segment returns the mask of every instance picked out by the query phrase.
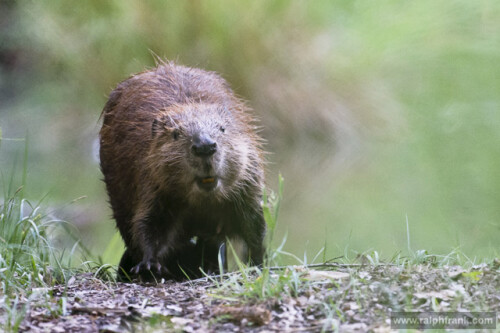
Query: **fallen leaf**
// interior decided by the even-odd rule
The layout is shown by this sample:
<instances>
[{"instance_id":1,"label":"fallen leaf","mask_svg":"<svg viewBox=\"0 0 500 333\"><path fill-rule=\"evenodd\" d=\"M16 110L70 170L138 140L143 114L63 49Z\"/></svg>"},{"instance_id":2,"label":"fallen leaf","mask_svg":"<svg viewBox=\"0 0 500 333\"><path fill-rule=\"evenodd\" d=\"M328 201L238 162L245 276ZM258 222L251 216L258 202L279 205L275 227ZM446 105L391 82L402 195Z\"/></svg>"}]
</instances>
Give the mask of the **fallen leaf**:
<instances>
[{"instance_id":1,"label":"fallen leaf","mask_svg":"<svg viewBox=\"0 0 500 333\"><path fill-rule=\"evenodd\" d=\"M462 273L462 274L465 278L469 278L471 281L476 282L480 280L482 276L483 273L479 271L474 271L470 272Z\"/></svg>"},{"instance_id":2,"label":"fallen leaf","mask_svg":"<svg viewBox=\"0 0 500 333\"><path fill-rule=\"evenodd\" d=\"M305 276L306 279L313 281L318 281L330 279L335 280L347 279L351 276L348 273L336 271L328 271L310 270Z\"/></svg>"},{"instance_id":3,"label":"fallen leaf","mask_svg":"<svg viewBox=\"0 0 500 333\"><path fill-rule=\"evenodd\" d=\"M263 306L240 306L242 307L234 306L222 306L214 309L213 314L215 316L220 316L227 315L231 317L231 319L237 322L241 322L244 318L245 319L257 325L263 325L268 324L271 320L271 312Z\"/></svg>"},{"instance_id":4,"label":"fallen leaf","mask_svg":"<svg viewBox=\"0 0 500 333\"><path fill-rule=\"evenodd\" d=\"M456 292L452 290L448 289L447 289L439 291L421 292L414 293L414 297L418 298L419 299L430 299L434 297L435 298L441 300L449 300L455 297L456 296Z\"/></svg>"},{"instance_id":5,"label":"fallen leaf","mask_svg":"<svg viewBox=\"0 0 500 333\"><path fill-rule=\"evenodd\" d=\"M455 267L448 271L448 275L451 279L456 280L460 278L464 272L466 272L465 270L460 267Z\"/></svg>"},{"instance_id":6,"label":"fallen leaf","mask_svg":"<svg viewBox=\"0 0 500 333\"><path fill-rule=\"evenodd\" d=\"M194 320L180 317L173 317L169 320L171 320L171 322L177 325L182 327L187 325L193 322L193 321Z\"/></svg>"}]
</instances>

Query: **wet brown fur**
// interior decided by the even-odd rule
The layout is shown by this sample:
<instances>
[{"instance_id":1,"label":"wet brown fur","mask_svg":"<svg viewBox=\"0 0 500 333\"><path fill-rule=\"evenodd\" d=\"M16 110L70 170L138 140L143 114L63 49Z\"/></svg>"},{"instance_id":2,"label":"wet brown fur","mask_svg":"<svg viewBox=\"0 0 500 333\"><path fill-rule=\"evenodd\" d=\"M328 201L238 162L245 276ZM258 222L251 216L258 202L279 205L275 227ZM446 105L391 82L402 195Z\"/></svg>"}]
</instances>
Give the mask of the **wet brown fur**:
<instances>
[{"instance_id":1,"label":"wet brown fur","mask_svg":"<svg viewBox=\"0 0 500 333\"><path fill-rule=\"evenodd\" d=\"M103 125L100 134L100 152L101 166L115 220L126 246L126 251L120 264L122 273L144 276L151 270L158 277L182 279L183 275L178 269L179 264L196 276L198 265L207 270L215 270L219 246L226 238L243 240L247 244L249 263L261 264L264 250L262 244L265 228L260 202L264 180L261 140L257 134L255 123L245 103L236 97L225 81L215 73L181 66L168 62L160 62L154 69L137 74L122 82L111 93L102 113ZM191 153L190 148L194 137L203 134L213 138L217 144L217 152L209 158L201 159ZM197 179L215 176L218 183L216 189L205 191L196 184ZM194 237L199 238L196 244L189 241Z\"/></svg>"}]
</instances>

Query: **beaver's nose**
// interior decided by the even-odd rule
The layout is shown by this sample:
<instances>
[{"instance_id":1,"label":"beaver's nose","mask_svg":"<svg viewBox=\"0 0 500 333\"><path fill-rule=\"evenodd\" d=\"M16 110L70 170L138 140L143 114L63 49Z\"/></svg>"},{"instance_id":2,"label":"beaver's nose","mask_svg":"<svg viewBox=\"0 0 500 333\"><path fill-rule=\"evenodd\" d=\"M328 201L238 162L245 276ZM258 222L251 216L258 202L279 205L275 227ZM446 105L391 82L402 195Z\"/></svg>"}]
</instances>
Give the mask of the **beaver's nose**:
<instances>
[{"instance_id":1,"label":"beaver's nose","mask_svg":"<svg viewBox=\"0 0 500 333\"><path fill-rule=\"evenodd\" d=\"M191 148L194 155L200 157L208 157L214 154L217 150L217 145L215 141L210 137L206 135L200 135L193 138L193 143Z\"/></svg>"}]
</instances>

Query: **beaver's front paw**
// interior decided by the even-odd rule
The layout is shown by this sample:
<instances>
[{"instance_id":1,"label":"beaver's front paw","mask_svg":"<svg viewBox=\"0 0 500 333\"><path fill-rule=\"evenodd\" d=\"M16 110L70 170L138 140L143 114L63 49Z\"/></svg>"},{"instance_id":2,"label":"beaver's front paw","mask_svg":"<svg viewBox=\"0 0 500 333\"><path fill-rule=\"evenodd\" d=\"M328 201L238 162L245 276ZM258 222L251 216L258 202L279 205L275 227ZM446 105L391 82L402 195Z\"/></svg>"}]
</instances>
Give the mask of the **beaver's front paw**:
<instances>
[{"instance_id":1,"label":"beaver's front paw","mask_svg":"<svg viewBox=\"0 0 500 333\"><path fill-rule=\"evenodd\" d=\"M166 275L168 274L168 270L164 267L161 264L158 260L154 259L149 259L145 258L138 264L131 269L131 273L136 274L141 274L151 272L156 275L163 276L161 275Z\"/></svg>"}]
</instances>

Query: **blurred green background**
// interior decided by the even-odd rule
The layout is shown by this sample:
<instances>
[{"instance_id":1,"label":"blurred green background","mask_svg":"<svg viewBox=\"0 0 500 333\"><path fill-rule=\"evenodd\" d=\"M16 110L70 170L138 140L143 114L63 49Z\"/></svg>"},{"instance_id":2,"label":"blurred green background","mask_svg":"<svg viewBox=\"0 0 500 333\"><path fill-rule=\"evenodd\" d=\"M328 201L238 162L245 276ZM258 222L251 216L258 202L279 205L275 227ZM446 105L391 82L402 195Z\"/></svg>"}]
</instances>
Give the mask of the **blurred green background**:
<instances>
[{"instance_id":1,"label":"blurred green background","mask_svg":"<svg viewBox=\"0 0 500 333\"><path fill-rule=\"evenodd\" d=\"M0 1L0 125L2 132L0 166L4 180L21 165L25 142L8 139L28 138L28 197L35 202L47 194L44 204L56 215L77 225L90 249L101 254L115 232L96 156L100 113L110 91L131 74L155 65L152 53L178 62L219 72L241 96L249 100L262 122L269 152L268 187L276 189L278 171L285 177L285 188L276 241L288 234L286 249L300 256L307 252L310 258L326 244L328 258L342 255L346 247L355 251L377 250L387 257L407 249L406 221L408 217L412 250L424 248L434 253L447 253L457 247L472 257L499 256L500 227L500 1L430 1L274 1L262 0L228 1L99 0L87 1Z\"/></svg>"}]
</instances>

